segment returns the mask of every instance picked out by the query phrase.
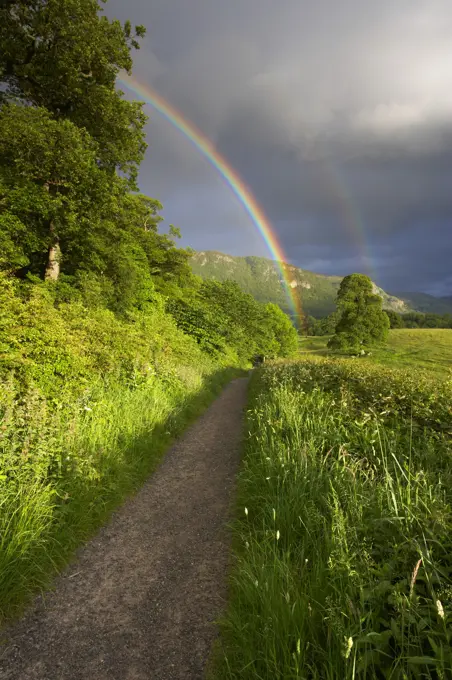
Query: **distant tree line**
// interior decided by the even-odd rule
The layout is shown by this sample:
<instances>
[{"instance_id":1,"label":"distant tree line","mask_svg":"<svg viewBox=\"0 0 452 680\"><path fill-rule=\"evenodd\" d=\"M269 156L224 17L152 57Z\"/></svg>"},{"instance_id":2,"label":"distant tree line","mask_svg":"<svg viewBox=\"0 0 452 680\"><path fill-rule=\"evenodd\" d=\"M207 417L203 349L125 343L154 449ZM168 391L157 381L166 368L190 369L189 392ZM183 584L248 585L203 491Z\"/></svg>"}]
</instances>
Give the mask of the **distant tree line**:
<instances>
[{"instance_id":1,"label":"distant tree line","mask_svg":"<svg viewBox=\"0 0 452 680\"><path fill-rule=\"evenodd\" d=\"M394 311L388 310L386 312L390 320L391 328L452 328L452 314L441 314L412 312L404 314L398 314Z\"/></svg>"},{"instance_id":2,"label":"distant tree line","mask_svg":"<svg viewBox=\"0 0 452 680\"><path fill-rule=\"evenodd\" d=\"M452 314L440 314L411 312L404 314L399 314L391 310L384 310L389 318L391 329L406 328L448 328L452 329ZM312 316L307 317L305 325L305 333L309 336L326 336L334 334L340 315L338 310L326 317L322 318L316 318Z\"/></svg>"}]
</instances>

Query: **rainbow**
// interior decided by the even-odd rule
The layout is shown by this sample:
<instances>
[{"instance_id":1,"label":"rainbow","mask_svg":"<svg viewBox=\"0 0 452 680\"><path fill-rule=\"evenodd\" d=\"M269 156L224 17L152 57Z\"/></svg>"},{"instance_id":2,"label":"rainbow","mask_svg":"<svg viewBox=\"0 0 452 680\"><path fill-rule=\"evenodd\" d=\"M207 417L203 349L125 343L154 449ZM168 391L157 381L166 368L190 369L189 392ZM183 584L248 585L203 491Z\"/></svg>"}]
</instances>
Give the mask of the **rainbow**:
<instances>
[{"instance_id":1,"label":"rainbow","mask_svg":"<svg viewBox=\"0 0 452 680\"><path fill-rule=\"evenodd\" d=\"M322 166L324 173L325 181L338 202L339 208L342 215L342 221L344 225L349 231L352 241L358 248L364 273L370 277L375 283L377 274L372 255L367 241L365 237L365 224L357 203L352 197L350 191L344 178L333 162L332 160L324 160Z\"/></svg>"},{"instance_id":2,"label":"rainbow","mask_svg":"<svg viewBox=\"0 0 452 680\"><path fill-rule=\"evenodd\" d=\"M204 155L225 180L243 206L266 243L268 249L278 268L292 314L297 322L301 323L303 317L301 305L296 289L292 288L290 278L284 267L284 263L287 259L274 231L266 215L249 188L228 162L218 151L209 139L191 122L187 119L148 84L143 83L121 71L119 82L150 105L185 136L192 143L194 147Z\"/></svg>"}]
</instances>

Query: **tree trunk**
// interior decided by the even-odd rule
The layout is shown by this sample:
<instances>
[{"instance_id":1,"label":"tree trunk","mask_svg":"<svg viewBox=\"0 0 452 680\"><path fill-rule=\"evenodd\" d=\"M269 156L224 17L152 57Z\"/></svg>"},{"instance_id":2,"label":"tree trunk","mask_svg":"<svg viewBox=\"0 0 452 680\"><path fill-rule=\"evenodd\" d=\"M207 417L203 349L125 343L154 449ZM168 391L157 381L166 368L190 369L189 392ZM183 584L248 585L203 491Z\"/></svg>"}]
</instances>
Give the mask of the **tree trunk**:
<instances>
[{"instance_id":1,"label":"tree trunk","mask_svg":"<svg viewBox=\"0 0 452 680\"><path fill-rule=\"evenodd\" d=\"M59 239L55 231L55 226L53 221L51 221L49 227L49 232L51 236L51 244L48 253L48 257L44 279L52 281L57 281L59 277L60 271L61 249L59 243ZM45 188L48 193L50 191L50 187L48 183L45 183Z\"/></svg>"},{"instance_id":2,"label":"tree trunk","mask_svg":"<svg viewBox=\"0 0 452 680\"><path fill-rule=\"evenodd\" d=\"M58 237L55 235L53 223L51 223L50 230L53 237L53 242L49 248L48 255L48 259L46 267L45 276L45 280L57 281L60 273L60 265L61 251Z\"/></svg>"}]
</instances>

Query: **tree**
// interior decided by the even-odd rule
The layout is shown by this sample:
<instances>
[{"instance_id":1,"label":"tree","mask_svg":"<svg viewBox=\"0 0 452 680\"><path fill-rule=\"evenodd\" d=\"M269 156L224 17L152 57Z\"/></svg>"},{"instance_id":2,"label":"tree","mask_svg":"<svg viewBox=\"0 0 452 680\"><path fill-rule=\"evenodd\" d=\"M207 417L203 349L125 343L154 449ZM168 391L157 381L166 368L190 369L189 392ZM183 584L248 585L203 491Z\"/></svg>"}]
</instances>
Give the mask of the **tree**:
<instances>
[{"instance_id":1,"label":"tree","mask_svg":"<svg viewBox=\"0 0 452 680\"><path fill-rule=\"evenodd\" d=\"M389 319L391 329L398 328L396 329L403 328L404 324L403 319L401 315L392 310L385 310L387 315Z\"/></svg>"},{"instance_id":2,"label":"tree","mask_svg":"<svg viewBox=\"0 0 452 680\"><path fill-rule=\"evenodd\" d=\"M128 176L136 179L136 168L145 150L143 127L146 120L141 103L124 100L121 92L116 90L116 78L121 68L130 73L132 66L131 49L140 47L137 39L145 36L145 27L136 26L134 35L129 21L122 26L118 20L110 21L102 14L97 0L6 0L0 10L0 77L6 88L2 95L5 100L19 100L48 110L57 118L66 118L87 131L98 143L100 162L112 170L119 169Z\"/></svg>"},{"instance_id":3,"label":"tree","mask_svg":"<svg viewBox=\"0 0 452 680\"><path fill-rule=\"evenodd\" d=\"M287 314L282 311L279 306L273 303L268 303L265 307L265 324L273 337L272 339L273 351L267 351L268 355L274 357L289 357L294 355L298 349L298 334L296 329Z\"/></svg>"},{"instance_id":4,"label":"tree","mask_svg":"<svg viewBox=\"0 0 452 680\"><path fill-rule=\"evenodd\" d=\"M334 349L341 349L351 351L357 351L378 342L384 342L387 338L390 325L388 315L382 310L382 298L373 293L373 285L369 277L361 274L353 274L344 278L339 289L337 297L337 307L341 316L336 326L335 333L327 345Z\"/></svg>"},{"instance_id":5,"label":"tree","mask_svg":"<svg viewBox=\"0 0 452 680\"><path fill-rule=\"evenodd\" d=\"M27 266L34 258L38 271L45 272L46 278L57 279L60 271L61 251L74 240L84 242L89 228L88 219L94 223L99 208L104 204L111 183L106 174L97 164L97 144L85 130L79 128L67 120L57 120L45 109L7 103L0 108L0 203L2 210L0 221L0 238L5 246L2 266L7 269L16 265Z\"/></svg>"},{"instance_id":6,"label":"tree","mask_svg":"<svg viewBox=\"0 0 452 680\"><path fill-rule=\"evenodd\" d=\"M340 317L339 311L336 311L326 317L320 319L310 316L308 317L307 326L307 336L322 336L334 334L336 326Z\"/></svg>"},{"instance_id":7,"label":"tree","mask_svg":"<svg viewBox=\"0 0 452 680\"><path fill-rule=\"evenodd\" d=\"M0 180L0 199L8 212L2 214L0 242L4 243L9 264L13 266L36 257L39 262L43 242L48 241L45 277L55 280L59 277L61 260L65 257L63 240L69 248L68 235L76 225L81 234L80 212L81 199L88 174L83 177L81 183L69 173L72 140L76 142L74 157L84 148L90 159L92 175L97 169L96 183L101 171L110 179L111 187L103 193L109 198L136 189L137 172L146 148L143 130L146 120L141 103L124 100L122 92L116 89L116 79L121 68L129 72L132 66L131 49L139 47L137 39L145 35L145 29L138 25L133 33L130 22L109 21L101 12L97 0L3 0L0 10L0 110L6 110L6 119L13 112L20 117L20 123L28 136L23 140L8 120L3 120L0 142L5 156L13 157L14 146L20 148L22 166L20 180L12 183L4 173ZM85 190L85 212L92 212L90 222L94 223L94 213L100 213L90 190ZM37 170L38 157L45 160L46 171L40 176ZM28 234L24 245L28 255L20 251L24 226ZM34 146L27 148L28 140L40 151L35 163L32 157ZM64 183L52 176L59 173L64 165ZM38 198L37 210L33 211L33 197ZM11 128L15 134L15 140L7 139ZM101 198L100 203L105 214L105 200ZM19 212L26 213L26 223L21 218ZM95 228L86 224L82 227L91 230ZM29 163L25 163L27 150Z\"/></svg>"}]
</instances>

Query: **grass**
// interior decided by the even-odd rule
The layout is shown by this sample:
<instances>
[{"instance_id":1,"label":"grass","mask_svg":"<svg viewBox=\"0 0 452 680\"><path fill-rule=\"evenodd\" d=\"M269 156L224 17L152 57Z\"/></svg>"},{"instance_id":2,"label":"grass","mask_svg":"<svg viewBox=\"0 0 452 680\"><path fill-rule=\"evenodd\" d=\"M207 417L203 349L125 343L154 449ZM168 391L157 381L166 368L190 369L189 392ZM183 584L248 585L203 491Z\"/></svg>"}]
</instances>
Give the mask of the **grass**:
<instances>
[{"instance_id":1,"label":"grass","mask_svg":"<svg viewBox=\"0 0 452 680\"><path fill-rule=\"evenodd\" d=\"M216 651L214 678L267 679L407 679L452 677L452 509L451 422L452 383L431 375L397 370L356 360L307 358L303 361L264 367L253 377L247 422L248 436L240 479L234 533L235 564L231 575L229 608L221 623L221 639Z\"/></svg>"},{"instance_id":2,"label":"grass","mask_svg":"<svg viewBox=\"0 0 452 680\"><path fill-rule=\"evenodd\" d=\"M78 546L89 538L125 498L136 490L156 467L169 444L210 402L230 379L240 373L237 369L223 369L204 376L193 367L186 367L182 380L165 382L153 378L135 386L99 385L91 390L89 399L66 405L56 414L39 392L17 395L12 388L4 390L0 405L4 415L0 435L1 472L0 477L0 618L3 622L19 614L24 606L37 591L48 587L54 575L70 560Z\"/></svg>"},{"instance_id":3,"label":"grass","mask_svg":"<svg viewBox=\"0 0 452 680\"><path fill-rule=\"evenodd\" d=\"M394 329L390 331L387 345L371 349L371 357L364 357L364 361L376 362L396 367L416 367L439 373L443 373L452 369L452 329ZM320 356L327 356L332 353L327 349L328 336L304 337L300 344L300 351L301 355L314 353Z\"/></svg>"}]
</instances>

